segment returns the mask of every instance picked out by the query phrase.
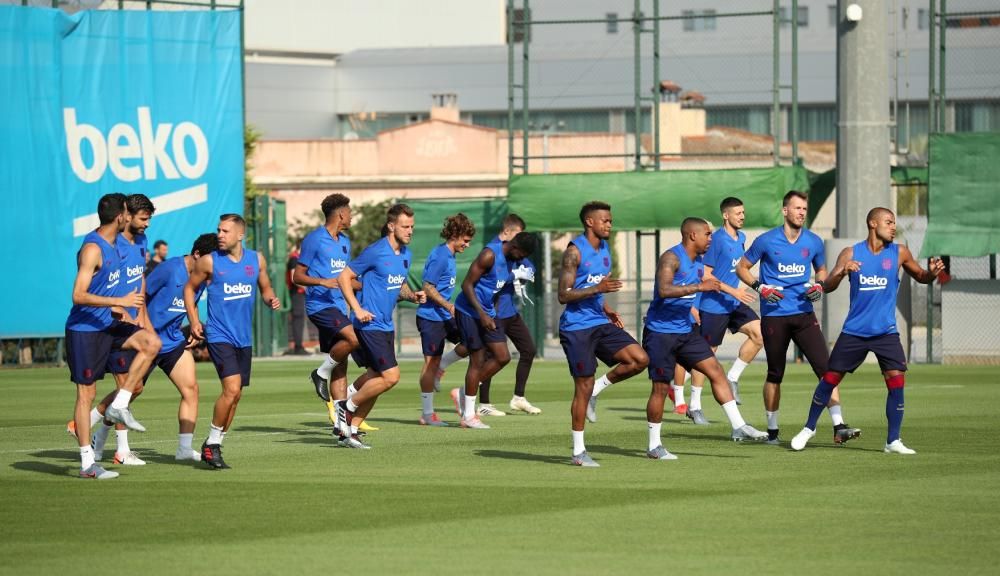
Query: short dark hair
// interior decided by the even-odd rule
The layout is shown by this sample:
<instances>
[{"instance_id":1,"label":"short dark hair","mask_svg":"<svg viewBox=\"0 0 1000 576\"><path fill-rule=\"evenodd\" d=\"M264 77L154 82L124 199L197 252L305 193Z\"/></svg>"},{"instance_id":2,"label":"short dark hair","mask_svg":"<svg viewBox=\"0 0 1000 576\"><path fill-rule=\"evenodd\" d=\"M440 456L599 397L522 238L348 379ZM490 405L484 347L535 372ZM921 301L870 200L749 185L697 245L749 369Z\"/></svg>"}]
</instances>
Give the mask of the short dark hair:
<instances>
[{"instance_id":1,"label":"short dark hair","mask_svg":"<svg viewBox=\"0 0 1000 576\"><path fill-rule=\"evenodd\" d=\"M508 213L503 219L501 225L502 230L512 227L519 227L522 231L526 229L526 224L524 220L518 215L514 213Z\"/></svg>"},{"instance_id":2,"label":"short dark hair","mask_svg":"<svg viewBox=\"0 0 1000 576\"><path fill-rule=\"evenodd\" d=\"M164 240L160 239L155 242L154 241L153 248L154 250L158 249L161 246L166 246L169 244Z\"/></svg>"},{"instance_id":3,"label":"short dark hair","mask_svg":"<svg viewBox=\"0 0 1000 576\"><path fill-rule=\"evenodd\" d=\"M149 198L143 194L132 194L127 197L126 205L131 215L137 214L142 211L148 211L151 217L155 212L155 206Z\"/></svg>"},{"instance_id":4,"label":"short dark hair","mask_svg":"<svg viewBox=\"0 0 1000 576\"><path fill-rule=\"evenodd\" d=\"M611 206L605 202L599 201L592 201L583 205L579 215L581 223L586 226L585 222L590 213L601 210L611 210Z\"/></svg>"},{"instance_id":5,"label":"short dark hair","mask_svg":"<svg viewBox=\"0 0 1000 576\"><path fill-rule=\"evenodd\" d=\"M725 197L720 204L720 212L724 212L729 209L736 207L743 206L743 202L739 198L733 197Z\"/></svg>"},{"instance_id":6,"label":"short dark hair","mask_svg":"<svg viewBox=\"0 0 1000 576\"><path fill-rule=\"evenodd\" d=\"M446 240L467 236L474 236L476 231L474 223L463 213L460 212L452 216L445 218L443 227L441 231L440 236Z\"/></svg>"},{"instance_id":7,"label":"short dark hair","mask_svg":"<svg viewBox=\"0 0 1000 576\"><path fill-rule=\"evenodd\" d=\"M513 237L509 242L516 249L524 253L525 256L529 256L533 254L537 245L537 241L533 233L524 232L520 232Z\"/></svg>"},{"instance_id":8,"label":"short dark hair","mask_svg":"<svg viewBox=\"0 0 1000 576\"><path fill-rule=\"evenodd\" d=\"M220 222L225 221L230 221L242 226L245 230L246 226L246 222L243 217L238 214L234 213L229 213L220 215Z\"/></svg>"},{"instance_id":9,"label":"short dark hair","mask_svg":"<svg viewBox=\"0 0 1000 576\"><path fill-rule=\"evenodd\" d=\"M799 191L795 190L791 190L787 192L783 198L782 207L787 207L789 203L792 198L798 198L805 201L808 201L808 197L806 193Z\"/></svg>"},{"instance_id":10,"label":"short dark hair","mask_svg":"<svg viewBox=\"0 0 1000 576\"><path fill-rule=\"evenodd\" d=\"M686 217L683 221L681 227L681 232L683 236L690 232L691 229L696 226L709 226L709 223L705 219L698 217Z\"/></svg>"},{"instance_id":11,"label":"short dark hair","mask_svg":"<svg viewBox=\"0 0 1000 576\"><path fill-rule=\"evenodd\" d=\"M395 223L398 218L401 214L413 217L415 212L408 205L401 203L397 203L390 207L386 216L386 221L383 225L380 232L382 236L386 236L388 233L388 223Z\"/></svg>"},{"instance_id":12,"label":"short dark hair","mask_svg":"<svg viewBox=\"0 0 1000 576\"><path fill-rule=\"evenodd\" d=\"M206 255L215 251L218 247L218 237L216 233L206 233L199 236L194 242L190 254L198 253L200 255Z\"/></svg>"},{"instance_id":13,"label":"short dark hair","mask_svg":"<svg viewBox=\"0 0 1000 576\"><path fill-rule=\"evenodd\" d=\"M100 225L106 225L112 222L126 210L127 197L123 194L119 193L111 193L103 196L99 199L97 212L99 217Z\"/></svg>"},{"instance_id":14,"label":"short dark hair","mask_svg":"<svg viewBox=\"0 0 1000 576\"><path fill-rule=\"evenodd\" d=\"M349 198L342 194L338 193L334 193L327 196L321 203L321 209L325 218L329 219L334 212L343 207L348 206L350 201Z\"/></svg>"}]
</instances>

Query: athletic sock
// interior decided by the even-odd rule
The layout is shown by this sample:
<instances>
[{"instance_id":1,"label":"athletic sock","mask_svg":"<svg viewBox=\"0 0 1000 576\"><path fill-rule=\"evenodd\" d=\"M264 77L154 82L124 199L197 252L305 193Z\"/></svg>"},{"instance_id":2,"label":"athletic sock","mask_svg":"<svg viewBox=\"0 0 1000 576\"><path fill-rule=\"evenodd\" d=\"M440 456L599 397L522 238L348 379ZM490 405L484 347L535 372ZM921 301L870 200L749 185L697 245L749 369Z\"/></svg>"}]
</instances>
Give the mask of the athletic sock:
<instances>
[{"instance_id":1,"label":"athletic sock","mask_svg":"<svg viewBox=\"0 0 1000 576\"><path fill-rule=\"evenodd\" d=\"M647 422L649 435L648 442L648 450L652 450L661 445L661 441L660 436L662 423L657 423Z\"/></svg>"},{"instance_id":2,"label":"athletic sock","mask_svg":"<svg viewBox=\"0 0 1000 576\"><path fill-rule=\"evenodd\" d=\"M470 396L466 395L464 398L464 409L463 416L465 419L469 419L474 418L476 414L475 410L476 398L475 396Z\"/></svg>"},{"instance_id":3,"label":"athletic sock","mask_svg":"<svg viewBox=\"0 0 1000 576\"><path fill-rule=\"evenodd\" d=\"M357 425L351 425L350 428L352 436L356 436L358 434L358 430L359 430Z\"/></svg>"},{"instance_id":4,"label":"athletic sock","mask_svg":"<svg viewBox=\"0 0 1000 576\"><path fill-rule=\"evenodd\" d=\"M192 450L193 433L180 433L178 436L178 450Z\"/></svg>"},{"instance_id":5,"label":"athletic sock","mask_svg":"<svg viewBox=\"0 0 1000 576\"><path fill-rule=\"evenodd\" d=\"M227 434L227 430L222 429L220 440L220 445L223 443Z\"/></svg>"},{"instance_id":6,"label":"athletic sock","mask_svg":"<svg viewBox=\"0 0 1000 576\"><path fill-rule=\"evenodd\" d=\"M734 362L727 374L727 380L734 382L738 382L742 374L745 369L749 364L738 358Z\"/></svg>"},{"instance_id":7,"label":"athletic sock","mask_svg":"<svg viewBox=\"0 0 1000 576\"><path fill-rule=\"evenodd\" d=\"M116 430L116 453L124 455L130 452L130 449L128 441L128 428L121 430Z\"/></svg>"},{"instance_id":8,"label":"athletic sock","mask_svg":"<svg viewBox=\"0 0 1000 576\"><path fill-rule=\"evenodd\" d=\"M455 348L453 348L447 352L443 353L439 366L439 370L443 371L447 369L449 366L462 359L456 352Z\"/></svg>"},{"instance_id":9,"label":"athletic sock","mask_svg":"<svg viewBox=\"0 0 1000 576\"><path fill-rule=\"evenodd\" d=\"M93 449L90 445L79 447L81 462L81 470L85 470L91 466L95 463L95 457Z\"/></svg>"},{"instance_id":10,"label":"athletic sock","mask_svg":"<svg viewBox=\"0 0 1000 576\"><path fill-rule=\"evenodd\" d=\"M731 400L725 403L721 406L730 422L732 429L736 430L746 425L746 423L741 414L735 400Z\"/></svg>"},{"instance_id":11,"label":"athletic sock","mask_svg":"<svg viewBox=\"0 0 1000 576\"><path fill-rule=\"evenodd\" d=\"M97 423L103 419L103 415L98 411L96 407L91 410L90 415L90 420L91 428L93 429Z\"/></svg>"},{"instance_id":12,"label":"athletic sock","mask_svg":"<svg viewBox=\"0 0 1000 576\"><path fill-rule=\"evenodd\" d=\"M701 399L703 387L699 386L693 386L692 384L689 405L689 410L701 410L702 408Z\"/></svg>"},{"instance_id":13,"label":"athletic sock","mask_svg":"<svg viewBox=\"0 0 1000 576\"><path fill-rule=\"evenodd\" d=\"M576 455L580 454L586 451L584 440L584 431L578 431L572 430L573 446L573 454Z\"/></svg>"},{"instance_id":14,"label":"athletic sock","mask_svg":"<svg viewBox=\"0 0 1000 576\"><path fill-rule=\"evenodd\" d=\"M684 394L684 388L683 384L679 385L671 384L671 388L673 392L674 399L674 403L675 407L681 405L685 405Z\"/></svg>"},{"instance_id":15,"label":"athletic sock","mask_svg":"<svg viewBox=\"0 0 1000 576\"><path fill-rule=\"evenodd\" d=\"M776 432L779 428L778 419L779 421L779 410L772 411L766 411L767 427L768 431L775 430Z\"/></svg>"},{"instance_id":16,"label":"athletic sock","mask_svg":"<svg viewBox=\"0 0 1000 576\"><path fill-rule=\"evenodd\" d=\"M830 415L834 426L842 425L846 424L842 415L842 408L840 404L829 406Z\"/></svg>"},{"instance_id":17,"label":"athletic sock","mask_svg":"<svg viewBox=\"0 0 1000 576\"><path fill-rule=\"evenodd\" d=\"M353 400L349 394L349 397L345 404L345 406L348 411L353 413L357 411L359 407Z\"/></svg>"},{"instance_id":18,"label":"athletic sock","mask_svg":"<svg viewBox=\"0 0 1000 576\"><path fill-rule=\"evenodd\" d=\"M321 365L317 370L318 374L325 380L329 380L331 376L333 368L338 364L331 356L327 355Z\"/></svg>"},{"instance_id":19,"label":"athletic sock","mask_svg":"<svg viewBox=\"0 0 1000 576\"><path fill-rule=\"evenodd\" d=\"M207 444L212 445L214 444L221 445L222 441L222 437L223 431L221 427L218 427L211 423L210 428L209 435L207 440Z\"/></svg>"},{"instance_id":20,"label":"athletic sock","mask_svg":"<svg viewBox=\"0 0 1000 576\"><path fill-rule=\"evenodd\" d=\"M422 414L432 414L434 411L433 404L434 392L421 392L422 410Z\"/></svg>"},{"instance_id":21,"label":"athletic sock","mask_svg":"<svg viewBox=\"0 0 1000 576\"><path fill-rule=\"evenodd\" d=\"M358 391L358 389L354 386L353 382L347 389L347 399L349 399L353 397Z\"/></svg>"},{"instance_id":22,"label":"athletic sock","mask_svg":"<svg viewBox=\"0 0 1000 576\"><path fill-rule=\"evenodd\" d=\"M886 413L888 424L887 444L899 439L904 413L904 387L897 387L895 388L889 388L886 401Z\"/></svg>"},{"instance_id":23,"label":"athletic sock","mask_svg":"<svg viewBox=\"0 0 1000 576\"><path fill-rule=\"evenodd\" d=\"M113 428L113 425L108 425L103 423L96 427L95 432L94 432L97 438L97 443L103 445L106 441L108 437L110 432Z\"/></svg>"},{"instance_id":24,"label":"athletic sock","mask_svg":"<svg viewBox=\"0 0 1000 576\"><path fill-rule=\"evenodd\" d=\"M128 407L132 394L131 392L124 390L118 390L117 394L110 406L116 409L124 409Z\"/></svg>"},{"instance_id":25,"label":"athletic sock","mask_svg":"<svg viewBox=\"0 0 1000 576\"><path fill-rule=\"evenodd\" d=\"M606 388L612 385L612 382L608 378L607 374L603 375L595 381L593 392L592 391L592 396L596 397Z\"/></svg>"},{"instance_id":26,"label":"athletic sock","mask_svg":"<svg viewBox=\"0 0 1000 576\"><path fill-rule=\"evenodd\" d=\"M836 387L824 378L819 380L818 384L815 390L805 427L811 430L815 431L817 425L818 419L826 407L835 388ZM834 407L830 407L832 417ZM839 413L839 406L835 406L837 407Z\"/></svg>"}]
</instances>

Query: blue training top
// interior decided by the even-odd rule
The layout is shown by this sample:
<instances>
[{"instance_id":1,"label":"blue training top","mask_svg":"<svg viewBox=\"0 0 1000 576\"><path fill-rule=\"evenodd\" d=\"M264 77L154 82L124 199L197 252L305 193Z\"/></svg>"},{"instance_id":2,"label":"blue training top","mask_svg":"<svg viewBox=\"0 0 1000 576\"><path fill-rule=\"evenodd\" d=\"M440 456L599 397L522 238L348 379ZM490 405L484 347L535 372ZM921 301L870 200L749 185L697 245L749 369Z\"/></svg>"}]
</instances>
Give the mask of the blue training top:
<instances>
[{"instance_id":1,"label":"blue training top","mask_svg":"<svg viewBox=\"0 0 1000 576\"><path fill-rule=\"evenodd\" d=\"M899 246L894 243L888 244L877 254L872 254L865 240L854 245L853 250L853 259L861 263L861 271L849 273L850 285L850 307L842 331L853 336L870 337L898 333L895 312L899 282Z\"/></svg>"},{"instance_id":2,"label":"blue training top","mask_svg":"<svg viewBox=\"0 0 1000 576\"><path fill-rule=\"evenodd\" d=\"M803 296L806 290L805 285L810 279L813 267L817 268L825 265L825 258L823 242L817 235L803 228L795 243L789 242L784 233L783 227L777 227L759 236L744 255L751 265L760 261L759 282L781 288L784 298L776 303L769 303L761 296L761 316L784 316L813 312L813 305Z\"/></svg>"},{"instance_id":3,"label":"blue training top","mask_svg":"<svg viewBox=\"0 0 1000 576\"><path fill-rule=\"evenodd\" d=\"M474 286L475 295L479 304L489 317L493 318L497 317L494 301L495 295L511 280L510 273L510 267L503 253L503 243L497 237L484 247L494 253L494 264L492 268L481 276ZM460 292L455 303L457 309L474 318L479 319L478 312L468 299L464 292Z\"/></svg>"},{"instance_id":4,"label":"blue training top","mask_svg":"<svg viewBox=\"0 0 1000 576\"><path fill-rule=\"evenodd\" d=\"M658 281L655 281L653 291L653 297L646 314L645 325L646 329L665 334L683 334L691 332L693 319L691 311L698 298L699 292L684 296L672 298L659 298L658 293ZM674 275L672 284L676 286L685 286L701 283L704 273L704 269L700 256L692 261L681 243L669 249L675 253L679 261L679 266Z\"/></svg>"},{"instance_id":5,"label":"blue training top","mask_svg":"<svg viewBox=\"0 0 1000 576\"><path fill-rule=\"evenodd\" d=\"M95 244L102 250L101 265L92 278L87 292L101 297L117 297L118 286L122 281L121 258L117 249L98 234L95 230L86 235L81 246L81 251L84 245L91 243ZM113 320L110 307L98 307L77 305L73 304L66 323L66 329L75 331L88 332L94 332L103 330L111 326Z\"/></svg>"},{"instance_id":6,"label":"blue training top","mask_svg":"<svg viewBox=\"0 0 1000 576\"><path fill-rule=\"evenodd\" d=\"M314 278L331 279L338 278L350 259L351 251L350 239L344 233L339 233L337 238L332 237L326 227L322 226L311 232L303 239L298 262L307 267L307 275ZM348 309L342 293L339 289L315 285L306 287L306 314L312 315L333 306L346 315Z\"/></svg>"},{"instance_id":7,"label":"blue training top","mask_svg":"<svg viewBox=\"0 0 1000 576\"><path fill-rule=\"evenodd\" d=\"M117 296L123 296L141 289L145 271L147 248L147 240L144 234L135 235L134 241L129 241L123 234L119 234L116 239L116 247L122 260L122 265L124 280L117 287ZM125 308L134 319L138 312L137 308Z\"/></svg>"},{"instance_id":8,"label":"blue training top","mask_svg":"<svg viewBox=\"0 0 1000 576\"><path fill-rule=\"evenodd\" d=\"M446 241L435 247L430 253L424 266L422 279L424 283L432 284L445 301L450 301L455 289L457 273L455 255L448 246ZM425 303L419 306L416 315L421 318L433 321L445 321L451 318L451 314L445 309L428 299Z\"/></svg>"},{"instance_id":9,"label":"blue training top","mask_svg":"<svg viewBox=\"0 0 1000 576\"><path fill-rule=\"evenodd\" d=\"M740 281L736 273L736 266L745 253L745 234L741 231L737 231L737 238L732 238L723 226L713 233L709 248L702 258L704 265L712 267L712 273L721 283L725 284L738 289ZM740 302L732 296L721 291L703 293L698 306L698 310L714 314L728 314L732 312L739 306Z\"/></svg>"},{"instance_id":10,"label":"blue training top","mask_svg":"<svg viewBox=\"0 0 1000 576\"><path fill-rule=\"evenodd\" d=\"M611 254L607 241L601 240L597 251L592 247L585 235L581 234L572 240L572 244L578 248L581 256L576 272L573 289L582 289L597 285L610 274L612 267ZM599 293L585 299L567 304L561 316L559 330L564 331L571 331L585 329L609 323L610 321L604 311L604 294Z\"/></svg>"},{"instance_id":11,"label":"blue training top","mask_svg":"<svg viewBox=\"0 0 1000 576\"><path fill-rule=\"evenodd\" d=\"M394 331L393 315L402 286L406 281L410 260L410 250L405 246L401 246L398 255L393 249L387 237L383 237L369 246L355 259L348 264L349 268L358 276L362 284L362 288L359 300L361 307L375 316L367 325L354 320L355 327L359 329L390 332Z\"/></svg>"},{"instance_id":12,"label":"blue training top","mask_svg":"<svg viewBox=\"0 0 1000 576\"><path fill-rule=\"evenodd\" d=\"M183 295L189 276L184 256L168 259L153 269L147 278L147 298L146 303L150 320L162 342L161 355L187 343L181 331L183 321L187 318ZM196 290L195 301L200 299L205 289L204 283Z\"/></svg>"},{"instance_id":13,"label":"blue training top","mask_svg":"<svg viewBox=\"0 0 1000 576\"><path fill-rule=\"evenodd\" d=\"M252 346L252 320L260 270L257 252L244 247L242 259L235 263L226 252L216 251L210 255L213 261L213 270L212 277L207 289L208 295L208 320L205 326L205 334L208 343L227 343L235 347L243 348Z\"/></svg>"}]
</instances>

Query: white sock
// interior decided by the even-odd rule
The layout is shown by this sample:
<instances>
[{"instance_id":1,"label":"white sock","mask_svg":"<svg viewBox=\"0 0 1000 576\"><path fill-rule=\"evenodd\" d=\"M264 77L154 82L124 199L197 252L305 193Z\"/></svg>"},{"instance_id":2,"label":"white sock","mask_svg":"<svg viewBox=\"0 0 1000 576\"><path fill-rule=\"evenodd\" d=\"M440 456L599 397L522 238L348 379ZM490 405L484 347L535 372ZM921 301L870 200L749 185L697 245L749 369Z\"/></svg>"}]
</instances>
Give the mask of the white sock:
<instances>
[{"instance_id":1,"label":"white sock","mask_svg":"<svg viewBox=\"0 0 1000 576\"><path fill-rule=\"evenodd\" d=\"M727 375L727 378L729 381L738 382L742 374L745 369L749 364L738 358L734 361Z\"/></svg>"},{"instance_id":2,"label":"white sock","mask_svg":"<svg viewBox=\"0 0 1000 576\"><path fill-rule=\"evenodd\" d=\"M595 381L592 396L596 397L606 388L612 385L612 382L608 379L607 374L605 374Z\"/></svg>"},{"instance_id":3,"label":"white sock","mask_svg":"<svg viewBox=\"0 0 1000 576\"><path fill-rule=\"evenodd\" d=\"M328 381L331 376L333 368L337 366L338 363L331 357L327 355L320 367L317 370L318 374L324 379Z\"/></svg>"},{"instance_id":4,"label":"white sock","mask_svg":"<svg viewBox=\"0 0 1000 576\"><path fill-rule=\"evenodd\" d=\"M353 435L357 435L358 433L358 426L354 425L352 425L350 426L351 434Z\"/></svg>"},{"instance_id":5,"label":"white sock","mask_svg":"<svg viewBox=\"0 0 1000 576\"><path fill-rule=\"evenodd\" d=\"M227 434L227 432L226 430L222 430L220 440L220 445L223 443Z\"/></svg>"},{"instance_id":6,"label":"white sock","mask_svg":"<svg viewBox=\"0 0 1000 576\"><path fill-rule=\"evenodd\" d=\"M424 414L431 414L434 412L433 403L434 392L421 392L422 410Z\"/></svg>"},{"instance_id":7,"label":"white sock","mask_svg":"<svg viewBox=\"0 0 1000 576\"><path fill-rule=\"evenodd\" d=\"M81 470L85 470L91 466L95 463L95 457L94 452L91 446L88 445L79 447L81 462Z\"/></svg>"},{"instance_id":8,"label":"white sock","mask_svg":"<svg viewBox=\"0 0 1000 576\"><path fill-rule=\"evenodd\" d=\"M91 429L95 428L95 425L103 419L103 415L98 411L96 407L91 410L90 415L90 419Z\"/></svg>"},{"instance_id":9,"label":"white sock","mask_svg":"<svg viewBox=\"0 0 1000 576\"><path fill-rule=\"evenodd\" d=\"M352 384L348 387L347 392L347 398L349 399L355 395L358 391L358 389L353 385L355 384Z\"/></svg>"},{"instance_id":10,"label":"white sock","mask_svg":"<svg viewBox=\"0 0 1000 576\"><path fill-rule=\"evenodd\" d=\"M662 423L657 423L647 422L649 435L648 442L648 450L652 450L661 445L661 441L660 436Z\"/></svg>"},{"instance_id":11,"label":"white sock","mask_svg":"<svg viewBox=\"0 0 1000 576\"><path fill-rule=\"evenodd\" d=\"M691 390L689 406L689 410L701 410L702 408L701 399L703 387L699 386L695 386L691 385Z\"/></svg>"},{"instance_id":12,"label":"white sock","mask_svg":"<svg viewBox=\"0 0 1000 576\"><path fill-rule=\"evenodd\" d=\"M349 394L349 398L346 402L346 407L348 411L352 412L352 413L357 411L359 407L356 403L355 405Z\"/></svg>"},{"instance_id":13,"label":"white sock","mask_svg":"<svg viewBox=\"0 0 1000 576\"><path fill-rule=\"evenodd\" d=\"M834 426L840 425L845 423L844 419L842 415L842 410L841 405L837 404L838 405L829 406L828 409Z\"/></svg>"},{"instance_id":14,"label":"white sock","mask_svg":"<svg viewBox=\"0 0 1000 576\"><path fill-rule=\"evenodd\" d=\"M670 386L674 393L674 406L685 405L684 394L684 388L683 384L680 385L672 384Z\"/></svg>"},{"instance_id":15,"label":"white sock","mask_svg":"<svg viewBox=\"0 0 1000 576\"><path fill-rule=\"evenodd\" d=\"M576 455L580 454L586 451L584 440L584 431L578 431L572 430L573 444L573 454Z\"/></svg>"},{"instance_id":16,"label":"white sock","mask_svg":"<svg viewBox=\"0 0 1000 576\"><path fill-rule=\"evenodd\" d=\"M98 439L98 443L103 445L106 441L110 432L113 428L113 425L109 426L102 423L96 427L95 432Z\"/></svg>"},{"instance_id":17,"label":"white sock","mask_svg":"<svg viewBox=\"0 0 1000 576\"><path fill-rule=\"evenodd\" d=\"M741 414L735 400L731 400L725 403L721 406L730 422L731 426L734 430L746 425L746 423Z\"/></svg>"},{"instance_id":18,"label":"white sock","mask_svg":"<svg viewBox=\"0 0 1000 576\"><path fill-rule=\"evenodd\" d=\"M476 396L464 396L464 416L466 419L470 419L476 415L475 408L476 400Z\"/></svg>"},{"instance_id":19,"label":"white sock","mask_svg":"<svg viewBox=\"0 0 1000 576\"><path fill-rule=\"evenodd\" d=\"M455 348L453 348L442 355L441 362L440 360L439 370L443 371L447 369L449 366L462 359L456 352Z\"/></svg>"},{"instance_id":20,"label":"white sock","mask_svg":"<svg viewBox=\"0 0 1000 576\"><path fill-rule=\"evenodd\" d=\"M691 372L685 372L684 384L690 381L692 374Z\"/></svg>"},{"instance_id":21,"label":"white sock","mask_svg":"<svg viewBox=\"0 0 1000 576\"><path fill-rule=\"evenodd\" d=\"M118 409L123 409L128 407L132 394L131 392L124 390L118 390L117 394L111 405L111 407Z\"/></svg>"},{"instance_id":22,"label":"white sock","mask_svg":"<svg viewBox=\"0 0 1000 576\"><path fill-rule=\"evenodd\" d=\"M211 423L207 444L217 444L221 445L222 441L223 432L222 428L218 427Z\"/></svg>"},{"instance_id":23,"label":"white sock","mask_svg":"<svg viewBox=\"0 0 1000 576\"><path fill-rule=\"evenodd\" d=\"M127 454L130 450L128 439L128 430L127 428L123 430L116 430L116 439L117 443L116 452L118 454Z\"/></svg>"},{"instance_id":24,"label":"white sock","mask_svg":"<svg viewBox=\"0 0 1000 576\"><path fill-rule=\"evenodd\" d=\"M778 419L779 411L766 411L767 427L770 430L775 430L779 429Z\"/></svg>"},{"instance_id":25,"label":"white sock","mask_svg":"<svg viewBox=\"0 0 1000 576\"><path fill-rule=\"evenodd\" d=\"M193 433L180 433L178 436L178 450L192 450Z\"/></svg>"}]
</instances>

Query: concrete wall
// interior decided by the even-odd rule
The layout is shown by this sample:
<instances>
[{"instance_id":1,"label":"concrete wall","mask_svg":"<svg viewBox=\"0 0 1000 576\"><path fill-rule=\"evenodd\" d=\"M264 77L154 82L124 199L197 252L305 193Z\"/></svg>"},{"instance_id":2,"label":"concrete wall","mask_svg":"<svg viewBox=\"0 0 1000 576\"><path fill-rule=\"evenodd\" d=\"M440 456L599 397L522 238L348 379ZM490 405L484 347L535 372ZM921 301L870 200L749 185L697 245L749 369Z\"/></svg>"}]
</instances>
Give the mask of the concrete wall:
<instances>
[{"instance_id":1,"label":"concrete wall","mask_svg":"<svg viewBox=\"0 0 1000 576\"><path fill-rule=\"evenodd\" d=\"M1000 364L1000 334L996 334L994 327L1000 324L1000 280L962 280L954 279L942 288L942 322L943 362L954 364Z\"/></svg>"}]
</instances>

